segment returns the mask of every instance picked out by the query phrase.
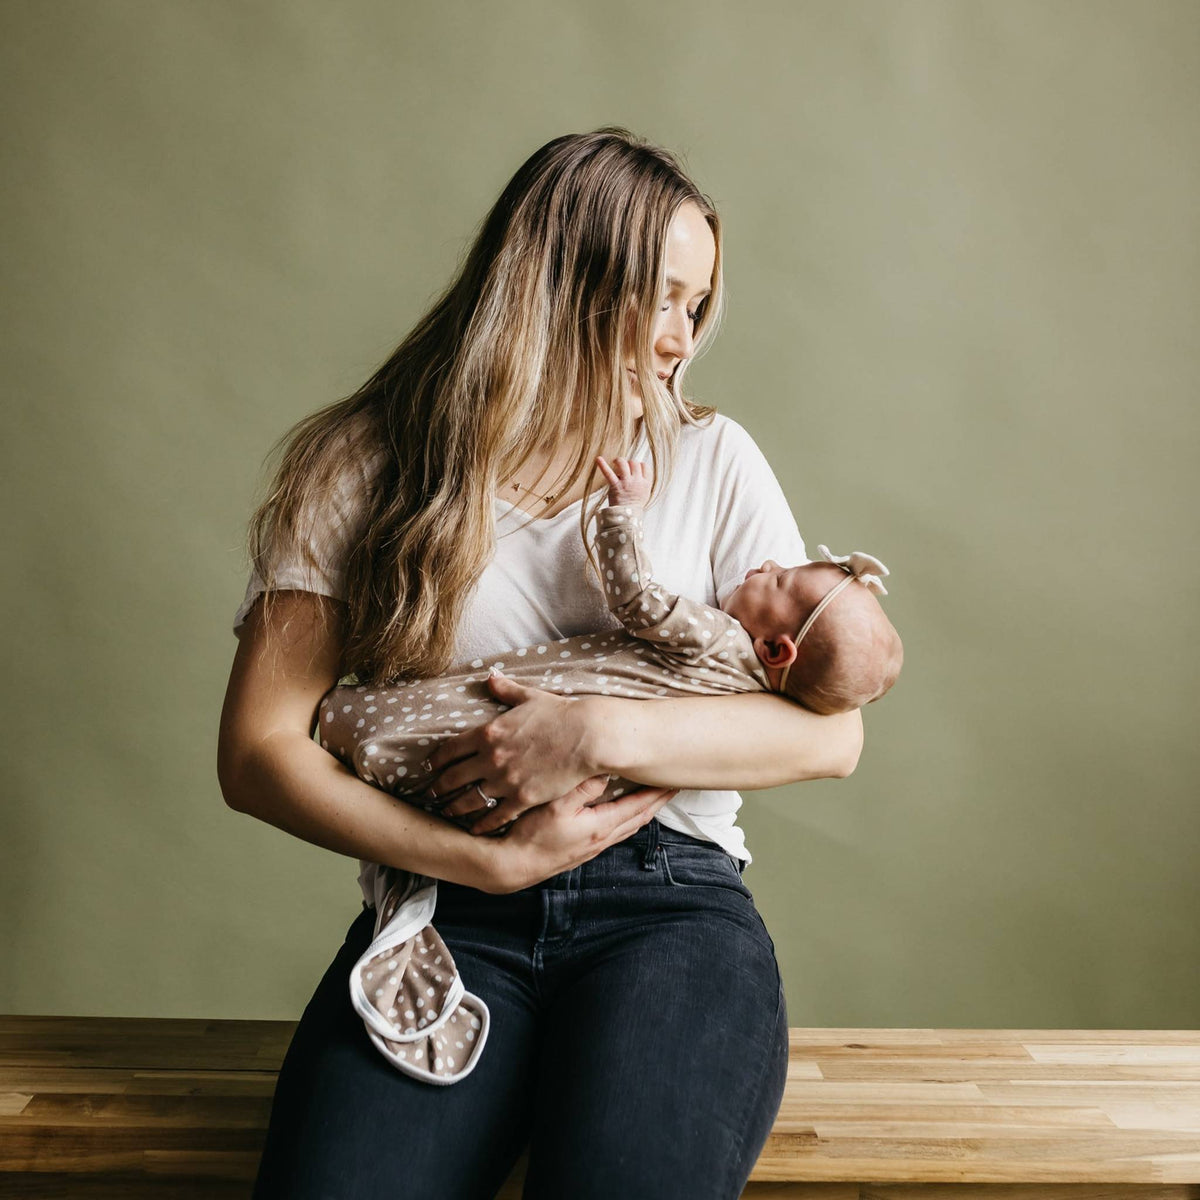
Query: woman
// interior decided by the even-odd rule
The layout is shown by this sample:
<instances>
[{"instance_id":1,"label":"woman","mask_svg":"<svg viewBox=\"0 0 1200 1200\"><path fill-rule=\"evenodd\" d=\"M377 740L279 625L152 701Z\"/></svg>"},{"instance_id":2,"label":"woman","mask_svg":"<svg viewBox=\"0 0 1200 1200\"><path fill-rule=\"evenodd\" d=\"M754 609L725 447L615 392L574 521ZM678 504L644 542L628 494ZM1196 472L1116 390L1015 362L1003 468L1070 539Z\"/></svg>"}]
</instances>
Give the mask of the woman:
<instances>
[{"instance_id":1,"label":"woman","mask_svg":"<svg viewBox=\"0 0 1200 1200\"><path fill-rule=\"evenodd\" d=\"M382 367L356 393L303 420L291 433L271 492L250 523L255 570L237 619L240 639L222 717L218 772L226 803L313 843L364 861L364 907L305 1010L280 1072L255 1197L492 1197L528 1144L527 1198L737 1197L775 1120L785 1080L787 1013L773 945L740 874L749 856L736 823L737 791L850 773L862 746L859 714L820 717L770 693L639 702L617 696L562 697L500 678L490 684L508 710L436 749L440 791L476 783L454 812L487 806L491 828L518 817L505 837L480 837L365 784L311 739L321 695L348 674L369 682L434 675L472 657L616 625L585 551L588 522L607 491L594 457L649 457L655 482L644 530L657 575L675 591L715 604L766 558L803 562L805 549L777 482L751 438L733 421L682 397L684 367L712 335L721 308L721 226L713 207L669 154L616 127L551 140L521 166L492 209L456 280ZM369 872L375 862L438 878L437 926L463 977L491 1009L491 1035L473 1073L450 1087L431 1086L396 1071L373 1049L349 1002L347 980L373 929ZM611 803L588 807L612 772L647 785Z\"/></svg>"}]
</instances>

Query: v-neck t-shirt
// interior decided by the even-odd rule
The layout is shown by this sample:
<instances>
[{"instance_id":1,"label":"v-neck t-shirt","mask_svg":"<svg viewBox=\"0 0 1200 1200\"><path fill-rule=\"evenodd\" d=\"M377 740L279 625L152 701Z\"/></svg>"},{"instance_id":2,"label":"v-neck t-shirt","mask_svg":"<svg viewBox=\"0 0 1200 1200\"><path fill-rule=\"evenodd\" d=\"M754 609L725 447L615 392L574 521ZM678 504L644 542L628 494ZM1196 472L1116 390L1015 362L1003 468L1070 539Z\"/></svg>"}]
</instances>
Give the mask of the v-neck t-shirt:
<instances>
[{"instance_id":1,"label":"v-neck t-shirt","mask_svg":"<svg viewBox=\"0 0 1200 1200\"><path fill-rule=\"evenodd\" d=\"M718 412L707 426L681 426L673 472L645 509L643 541L655 580L669 591L718 608L743 581L747 571L769 558L788 566L809 562L794 516L769 463L749 433L733 419ZM581 499L549 517L529 519L530 513L494 496L495 552L468 599L455 641L454 663L494 656L505 651L587 633L624 628L607 607L602 588L593 575L579 531ZM353 498L366 486L367 474L360 468L338 492L327 530L313 539L319 567L279 563L279 587L293 587L344 599L338 557L347 550L355 531ZM738 859L753 861L735 817L743 801L738 791L685 789L655 814L663 826L715 843ZM237 630L264 584L253 572L233 624ZM630 456L650 464L649 446L643 431ZM586 533L590 540L595 534L594 516Z\"/></svg>"}]
</instances>

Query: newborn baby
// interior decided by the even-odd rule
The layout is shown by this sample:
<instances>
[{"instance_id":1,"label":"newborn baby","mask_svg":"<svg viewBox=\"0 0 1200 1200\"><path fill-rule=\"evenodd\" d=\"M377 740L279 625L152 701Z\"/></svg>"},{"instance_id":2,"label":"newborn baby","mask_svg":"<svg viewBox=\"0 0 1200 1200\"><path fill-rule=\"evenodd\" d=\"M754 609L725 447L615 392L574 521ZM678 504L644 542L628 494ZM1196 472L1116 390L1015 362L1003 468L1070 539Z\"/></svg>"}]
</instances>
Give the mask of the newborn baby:
<instances>
[{"instance_id":1,"label":"newborn baby","mask_svg":"<svg viewBox=\"0 0 1200 1200\"><path fill-rule=\"evenodd\" d=\"M560 695L604 694L651 699L665 695L777 691L824 715L859 707L884 695L899 674L903 647L873 593L886 594L883 563L861 552L838 558L819 546L825 561L784 568L769 560L750 572L721 610L668 592L654 581L642 536L642 516L651 485L642 462L595 460L609 483L608 505L597 513L594 544L609 608L625 631L606 631L513 650L451 669L447 676L383 686L349 685L331 688L318 708L321 745L355 770L362 779L435 812L476 785L431 798L428 756L435 745L508 709L490 696L486 682L490 669ZM464 991L448 949L430 924L436 896L436 880L388 867L376 876L376 936L351 973L351 996L376 1046L397 1068L430 1082L453 1083L473 1070L487 1035L488 1011L483 1001ZM642 785L614 776L594 803L603 803ZM468 828L481 810L451 820Z\"/></svg>"}]
</instances>

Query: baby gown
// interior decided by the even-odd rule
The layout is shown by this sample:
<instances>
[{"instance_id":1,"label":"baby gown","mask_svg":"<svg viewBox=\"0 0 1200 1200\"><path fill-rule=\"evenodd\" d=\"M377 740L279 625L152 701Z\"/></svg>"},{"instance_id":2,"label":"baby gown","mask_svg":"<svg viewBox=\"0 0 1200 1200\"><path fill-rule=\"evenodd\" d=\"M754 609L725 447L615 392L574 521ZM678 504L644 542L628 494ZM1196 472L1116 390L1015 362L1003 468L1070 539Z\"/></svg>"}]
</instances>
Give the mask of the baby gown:
<instances>
[{"instance_id":1,"label":"baby gown","mask_svg":"<svg viewBox=\"0 0 1200 1200\"><path fill-rule=\"evenodd\" d=\"M643 540L643 504L627 503L599 509L594 547L603 574L606 602L624 629L561 639L454 666L445 676L385 686L343 685L332 688L321 700L318 717L321 745L366 781L432 812L453 800L450 794L429 803L424 794L434 775L425 763L436 745L508 709L489 695L486 680L491 669L501 669L508 678L570 698L595 693L649 699L670 695L707 695L769 690L769 683L744 626L723 611L669 592L654 582ZM376 925L373 940L351 970L350 997L374 1045L398 1069L424 1081L445 1085L466 1077L475 1066L486 1042L490 1016L484 1000L466 991L447 947L431 924L436 901L436 879L385 866L374 878ZM595 803L611 800L643 785L613 776ZM470 819L448 818L465 827Z\"/></svg>"}]
</instances>

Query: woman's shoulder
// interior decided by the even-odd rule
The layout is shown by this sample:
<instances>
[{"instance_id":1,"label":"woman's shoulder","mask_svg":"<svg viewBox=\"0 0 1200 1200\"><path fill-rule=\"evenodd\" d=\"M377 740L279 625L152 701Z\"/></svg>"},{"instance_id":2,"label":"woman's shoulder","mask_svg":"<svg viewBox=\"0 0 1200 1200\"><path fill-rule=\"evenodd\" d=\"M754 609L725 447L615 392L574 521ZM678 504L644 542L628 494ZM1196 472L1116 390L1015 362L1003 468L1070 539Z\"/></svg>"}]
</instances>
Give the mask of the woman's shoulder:
<instances>
[{"instance_id":1,"label":"woman's shoulder","mask_svg":"<svg viewBox=\"0 0 1200 1200\"><path fill-rule=\"evenodd\" d=\"M732 466L746 462L757 463L764 456L750 432L733 417L717 411L703 424L682 424L678 442L678 466L693 472L723 473Z\"/></svg>"}]
</instances>

